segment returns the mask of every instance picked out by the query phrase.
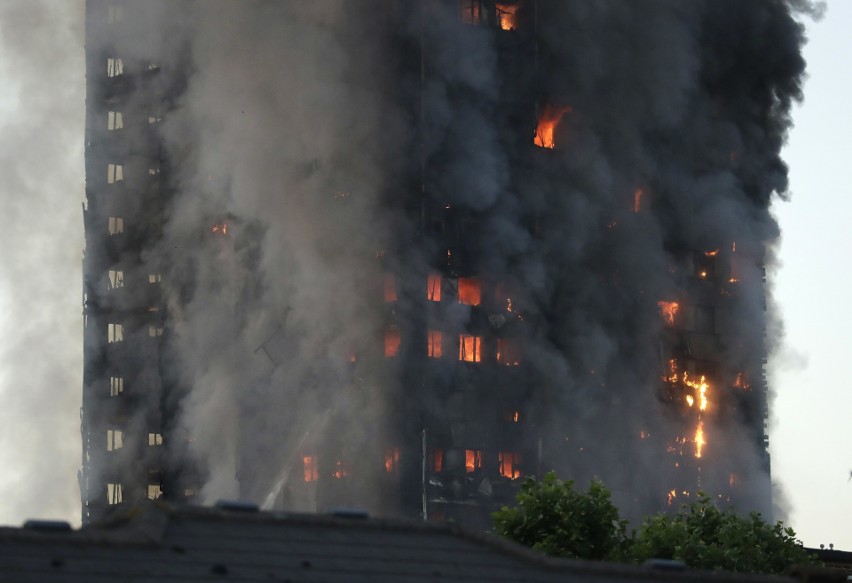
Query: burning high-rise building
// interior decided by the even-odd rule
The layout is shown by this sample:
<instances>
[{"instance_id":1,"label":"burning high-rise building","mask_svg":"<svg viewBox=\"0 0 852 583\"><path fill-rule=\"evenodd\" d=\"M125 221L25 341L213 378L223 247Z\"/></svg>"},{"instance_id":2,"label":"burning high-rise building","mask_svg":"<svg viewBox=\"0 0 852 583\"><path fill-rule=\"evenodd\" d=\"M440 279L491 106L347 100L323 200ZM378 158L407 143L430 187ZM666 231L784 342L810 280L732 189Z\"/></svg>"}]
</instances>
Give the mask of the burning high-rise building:
<instances>
[{"instance_id":1,"label":"burning high-rise building","mask_svg":"<svg viewBox=\"0 0 852 583\"><path fill-rule=\"evenodd\" d=\"M494 505L510 501L520 478L552 469L573 480L603 477L630 516L676 504L700 491L749 509L771 510L763 365L777 332L763 276L779 234L769 202L786 188L786 168L779 155L803 73L802 32L792 2L723 0L594 2L555 0L387 0L292 2L268 0L87 0L87 184L85 284L86 344L81 487L86 521L128 501L163 496L176 500L242 497L273 507L307 509L359 504L380 513L452 518L481 525Z\"/></svg>"}]
</instances>

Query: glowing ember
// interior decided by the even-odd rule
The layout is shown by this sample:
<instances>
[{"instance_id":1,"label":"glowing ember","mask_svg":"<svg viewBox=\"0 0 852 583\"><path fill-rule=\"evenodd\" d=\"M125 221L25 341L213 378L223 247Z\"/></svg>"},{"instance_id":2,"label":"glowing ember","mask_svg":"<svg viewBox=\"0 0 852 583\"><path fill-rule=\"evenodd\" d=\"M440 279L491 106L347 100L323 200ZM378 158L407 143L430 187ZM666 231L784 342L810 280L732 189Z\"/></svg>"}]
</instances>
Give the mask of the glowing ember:
<instances>
[{"instance_id":1,"label":"glowing ember","mask_svg":"<svg viewBox=\"0 0 852 583\"><path fill-rule=\"evenodd\" d=\"M640 212L642 204L642 200L644 195L644 189L638 187L634 192L633 212L636 213Z\"/></svg>"},{"instance_id":2,"label":"glowing ember","mask_svg":"<svg viewBox=\"0 0 852 583\"><path fill-rule=\"evenodd\" d=\"M677 302L669 301L659 301L658 304L659 309L666 325L670 326L674 325L676 316L679 310L679 305Z\"/></svg>"},{"instance_id":3,"label":"glowing ember","mask_svg":"<svg viewBox=\"0 0 852 583\"><path fill-rule=\"evenodd\" d=\"M228 227L227 223L219 223L211 226L211 232L216 234L223 235L228 235Z\"/></svg>"},{"instance_id":4,"label":"glowing ember","mask_svg":"<svg viewBox=\"0 0 852 583\"><path fill-rule=\"evenodd\" d=\"M465 451L465 469L467 473L471 473L478 469L482 468L482 450L471 450L469 449Z\"/></svg>"},{"instance_id":5,"label":"glowing ember","mask_svg":"<svg viewBox=\"0 0 852 583\"><path fill-rule=\"evenodd\" d=\"M496 6L497 13L500 21L500 28L503 30L515 30L517 25L516 18L516 13L519 7L518 5L505 3L497 3Z\"/></svg>"},{"instance_id":6,"label":"glowing ember","mask_svg":"<svg viewBox=\"0 0 852 583\"><path fill-rule=\"evenodd\" d=\"M516 423L520 422L519 421L519 411L514 411L511 417L511 420Z\"/></svg>"},{"instance_id":7,"label":"glowing ember","mask_svg":"<svg viewBox=\"0 0 852 583\"><path fill-rule=\"evenodd\" d=\"M569 113L573 110L569 107L554 107L549 105L544 108L539 117L538 126L536 130L534 142L536 146L552 149L555 148L554 131L561 121L564 114Z\"/></svg>"}]
</instances>

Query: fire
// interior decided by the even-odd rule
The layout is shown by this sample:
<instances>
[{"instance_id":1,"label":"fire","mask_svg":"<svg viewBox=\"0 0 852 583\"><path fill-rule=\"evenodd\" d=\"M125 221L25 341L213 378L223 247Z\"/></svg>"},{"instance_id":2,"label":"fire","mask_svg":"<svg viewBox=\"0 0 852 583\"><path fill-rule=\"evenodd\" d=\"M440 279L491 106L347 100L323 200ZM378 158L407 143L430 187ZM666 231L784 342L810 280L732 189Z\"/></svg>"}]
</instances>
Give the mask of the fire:
<instances>
[{"instance_id":1,"label":"fire","mask_svg":"<svg viewBox=\"0 0 852 583\"><path fill-rule=\"evenodd\" d=\"M438 273L429 273L427 279L427 301L440 302L441 300L441 275Z\"/></svg>"},{"instance_id":2,"label":"fire","mask_svg":"<svg viewBox=\"0 0 852 583\"><path fill-rule=\"evenodd\" d=\"M482 337L465 334L461 334L459 340L459 360L467 362L481 362L481 345Z\"/></svg>"},{"instance_id":3,"label":"fire","mask_svg":"<svg viewBox=\"0 0 852 583\"><path fill-rule=\"evenodd\" d=\"M500 475L513 480L518 479L521 475L520 468L518 467L521 461L521 457L519 453L503 452L499 452L498 455L499 471Z\"/></svg>"},{"instance_id":4,"label":"fire","mask_svg":"<svg viewBox=\"0 0 852 583\"><path fill-rule=\"evenodd\" d=\"M336 462L334 471L332 473L332 477L336 479L340 479L345 477L348 475L348 471L341 460L337 460Z\"/></svg>"},{"instance_id":5,"label":"fire","mask_svg":"<svg viewBox=\"0 0 852 583\"><path fill-rule=\"evenodd\" d=\"M636 213L640 212L642 204L642 200L644 195L644 188L635 188L634 195L633 212Z\"/></svg>"},{"instance_id":6,"label":"fire","mask_svg":"<svg viewBox=\"0 0 852 583\"><path fill-rule=\"evenodd\" d=\"M384 335L384 356L390 358L398 355L401 339L400 330L394 326L386 328Z\"/></svg>"},{"instance_id":7,"label":"fire","mask_svg":"<svg viewBox=\"0 0 852 583\"><path fill-rule=\"evenodd\" d=\"M689 407L692 407L694 403L694 397L691 395L686 395L686 401Z\"/></svg>"},{"instance_id":8,"label":"fire","mask_svg":"<svg viewBox=\"0 0 852 583\"><path fill-rule=\"evenodd\" d=\"M708 251L704 252L704 255L708 257L714 257L718 255L719 251L719 249L714 249L716 250Z\"/></svg>"},{"instance_id":9,"label":"fire","mask_svg":"<svg viewBox=\"0 0 852 583\"><path fill-rule=\"evenodd\" d=\"M748 381L748 376L746 372L739 372L736 378L734 383L734 387L737 388L746 390L750 388L750 385Z\"/></svg>"},{"instance_id":10,"label":"fire","mask_svg":"<svg viewBox=\"0 0 852 583\"><path fill-rule=\"evenodd\" d=\"M508 366L519 366L520 360L518 348L515 342L513 340L497 338L497 351L496 358L499 363Z\"/></svg>"},{"instance_id":11,"label":"fire","mask_svg":"<svg viewBox=\"0 0 852 583\"><path fill-rule=\"evenodd\" d=\"M433 453L432 460L432 470L435 472L441 472L443 467L443 450L440 448L436 448Z\"/></svg>"},{"instance_id":12,"label":"fire","mask_svg":"<svg viewBox=\"0 0 852 583\"><path fill-rule=\"evenodd\" d=\"M663 377L663 381L671 383L676 383L679 377L678 362L676 358L671 358L668 362L668 374Z\"/></svg>"},{"instance_id":13,"label":"fire","mask_svg":"<svg viewBox=\"0 0 852 583\"><path fill-rule=\"evenodd\" d=\"M399 447L387 447L385 453L385 469L387 473L395 473L398 467L399 461L399 453L400 455Z\"/></svg>"},{"instance_id":14,"label":"fire","mask_svg":"<svg viewBox=\"0 0 852 583\"><path fill-rule=\"evenodd\" d=\"M658 304L660 311L666 325L670 326L674 325L676 316L679 310L679 305L677 302L669 301L659 301Z\"/></svg>"},{"instance_id":15,"label":"fire","mask_svg":"<svg viewBox=\"0 0 852 583\"><path fill-rule=\"evenodd\" d=\"M478 469L482 468L482 450L469 450L465 450L465 469L467 473L471 473Z\"/></svg>"},{"instance_id":16,"label":"fire","mask_svg":"<svg viewBox=\"0 0 852 583\"><path fill-rule=\"evenodd\" d=\"M433 358L440 358L442 355L442 332L435 330L428 330L427 335L427 356Z\"/></svg>"},{"instance_id":17,"label":"fire","mask_svg":"<svg viewBox=\"0 0 852 583\"><path fill-rule=\"evenodd\" d=\"M673 489L668 492L667 497L667 503L670 507L671 506L673 501L677 496L676 490Z\"/></svg>"},{"instance_id":18,"label":"fire","mask_svg":"<svg viewBox=\"0 0 852 583\"><path fill-rule=\"evenodd\" d=\"M564 114L569 113L573 110L569 107L555 107L548 104L543 110L539 118L538 126L536 130L534 142L536 146L552 149L555 148L554 131L561 121Z\"/></svg>"},{"instance_id":19,"label":"fire","mask_svg":"<svg viewBox=\"0 0 852 583\"><path fill-rule=\"evenodd\" d=\"M462 304L474 306L480 305L482 289L481 281L477 278L458 278L458 302Z\"/></svg>"},{"instance_id":20,"label":"fire","mask_svg":"<svg viewBox=\"0 0 852 583\"><path fill-rule=\"evenodd\" d=\"M703 448L706 443L704 436L703 420L699 420L694 439L695 443L695 458L701 458L702 456Z\"/></svg>"},{"instance_id":21,"label":"fire","mask_svg":"<svg viewBox=\"0 0 852 583\"><path fill-rule=\"evenodd\" d=\"M519 411L514 411L511 416L511 418L512 422L517 423L519 422Z\"/></svg>"},{"instance_id":22,"label":"fire","mask_svg":"<svg viewBox=\"0 0 852 583\"><path fill-rule=\"evenodd\" d=\"M303 456L304 480L306 482L312 482L317 480L318 476L318 468L314 456Z\"/></svg>"},{"instance_id":23,"label":"fire","mask_svg":"<svg viewBox=\"0 0 852 583\"><path fill-rule=\"evenodd\" d=\"M228 235L228 227L227 223L218 223L211 226L211 232L217 234L224 235Z\"/></svg>"},{"instance_id":24,"label":"fire","mask_svg":"<svg viewBox=\"0 0 852 583\"><path fill-rule=\"evenodd\" d=\"M646 439L650 437L650 433L647 432L643 430L644 431L640 431L640 438L642 439Z\"/></svg>"},{"instance_id":25,"label":"fire","mask_svg":"<svg viewBox=\"0 0 852 583\"><path fill-rule=\"evenodd\" d=\"M683 381L685 385L696 390L698 394L699 411L706 411L708 403L707 393L709 386L705 376L701 376L699 381L697 382L689 380L688 373L684 373Z\"/></svg>"},{"instance_id":26,"label":"fire","mask_svg":"<svg viewBox=\"0 0 852 583\"><path fill-rule=\"evenodd\" d=\"M497 13L500 21L500 29L508 31L515 30L517 25L516 17L516 13L519 7L517 4L497 3L496 6Z\"/></svg>"}]
</instances>

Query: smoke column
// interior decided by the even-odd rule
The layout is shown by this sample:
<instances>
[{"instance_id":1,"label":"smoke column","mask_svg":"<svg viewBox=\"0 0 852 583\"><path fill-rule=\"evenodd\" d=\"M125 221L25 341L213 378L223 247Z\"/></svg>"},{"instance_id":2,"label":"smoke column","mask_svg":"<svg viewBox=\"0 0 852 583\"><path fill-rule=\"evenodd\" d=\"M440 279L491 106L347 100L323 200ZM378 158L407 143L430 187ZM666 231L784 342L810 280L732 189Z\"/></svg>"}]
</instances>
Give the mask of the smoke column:
<instances>
[{"instance_id":1,"label":"smoke column","mask_svg":"<svg viewBox=\"0 0 852 583\"><path fill-rule=\"evenodd\" d=\"M181 388L169 430L186 438L170 447L171 465L198 464L204 476L203 500L239 495L268 503L301 479L306 447L327 447L350 461L392 443L415 443L421 427L445 416L459 386L487 381L455 363L454 348L428 369L422 364L425 342L403 334L399 357L389 362L379 348L390 321L408 323L414 331L514 330L528 373L516 393L523 394L539 467L582 481L600 475L633 512L657 510L670 487L675 498L737 487L736 503L769 512L768 460L762 447L766 394L760 382L764 360L780 340L781 328L764 281L780 233L768 206L787 189L787 168L778 155L790 125L789 108L801 95L803 33L795 15L816 10L809 3L776 1L522 2L516 10L517 63L500 32L477 11L461 17L455 3L403 2L236 2L208 0L171 19L175 33L163 38L164 56L179 49L187 60L188 81L163 125L175 178L162 240L149 246L150 259L169 256L170 369ZM479 275L508 296L480 312L458 303L424 314L425 273L437 268L459 276ZM711 379L707 411L703 417L685 405L687 373ZM382 508L366 470L359 490L348 494L354 502ZM678 302L686 333L675 332L666 323L660 302ZM551 148L535 148L538 121L556 115ZM476 420L452 423L452 439L488 433ZM392 308L376 304L389 273L398 295ZM699 477L683 486L681 463ZM207 232L226 224L230 233L220 238Z\"/></svg>"}]
</instances>

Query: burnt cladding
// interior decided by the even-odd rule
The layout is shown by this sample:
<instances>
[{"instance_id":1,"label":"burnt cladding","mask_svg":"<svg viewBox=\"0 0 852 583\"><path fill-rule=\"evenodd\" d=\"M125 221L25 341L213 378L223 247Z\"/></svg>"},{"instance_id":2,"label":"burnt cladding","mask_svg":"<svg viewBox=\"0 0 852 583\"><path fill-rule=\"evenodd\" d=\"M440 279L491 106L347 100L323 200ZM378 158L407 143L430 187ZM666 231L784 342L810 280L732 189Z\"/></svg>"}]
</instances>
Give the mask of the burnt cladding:
<instances>
[{"instance_id":1,"label":"burnt cladding","mask_svg":"<svg viewBox=\"0 0 852 583\"><path fill-rule=\"evenodd\" d=\"M240 496L272 507L313 510L342 505L365 506L376 512L487 524L490 509L511 500L521 478L551 470L578 481L602 477L628 515L635 516L706 493L744 509L772 512L766 432L767 396L763 367L778 334L764 275L780 235L768 204L786 189L786 168L779 156L793 101L800 98L802 29L789 2L690 1L612 2L421 0L297 3L265 1L151 2L88 0L87 251L84 512L90 517L143 495L204 500Z\"/></svg>"}]
</instances>

